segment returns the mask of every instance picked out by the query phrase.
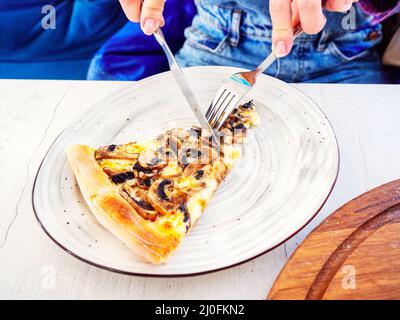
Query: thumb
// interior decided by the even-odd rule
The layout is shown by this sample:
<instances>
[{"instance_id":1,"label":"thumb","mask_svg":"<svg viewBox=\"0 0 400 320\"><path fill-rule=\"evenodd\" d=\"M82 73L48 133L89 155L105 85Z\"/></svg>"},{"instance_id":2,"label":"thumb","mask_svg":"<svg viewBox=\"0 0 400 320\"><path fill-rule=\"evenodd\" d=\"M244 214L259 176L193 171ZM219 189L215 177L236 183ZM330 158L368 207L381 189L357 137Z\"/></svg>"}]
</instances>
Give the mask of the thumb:
<instances>
[{"instance_id":1,"label":"thumb","mask_svg":"<svg viewBox=\"0 0 400 320\"><path fill-rule=\"evenodd\" d=\"M145 34L150 35L155 32L157 28L164 25L164 19L162 14L164 9L165 0L144 0L142 5L141 18L141 25L142 29Z\"/></svg>"}]
</instances>

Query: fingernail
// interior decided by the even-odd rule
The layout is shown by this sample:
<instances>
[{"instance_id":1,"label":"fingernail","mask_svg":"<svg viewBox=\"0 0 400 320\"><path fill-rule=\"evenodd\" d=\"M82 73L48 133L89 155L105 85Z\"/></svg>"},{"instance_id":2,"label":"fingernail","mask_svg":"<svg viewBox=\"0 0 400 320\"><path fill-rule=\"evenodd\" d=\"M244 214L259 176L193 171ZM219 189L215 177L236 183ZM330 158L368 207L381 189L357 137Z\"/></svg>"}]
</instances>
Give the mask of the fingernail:
<instances>
[{"instance_id":1,"label":"fingernail","mask_svg":"<svg viewBox=\"0 0 400 320\"><path fill-rule=\"evenodd\" d=\"M152 18L147 18L144 22L142 28L145 34L149 35L153 34L158 27L159 26L159 22L156 20Z\"/></svg>"},{"instance_id":2,"label":"fingernail","mask_svg":"<svg viewBox=\"0 0 400 320\"><path fill-rule=\"evenodd\" d=\"M275 48L275 54L278 58L281 57L285 56L287 54L287 50L286 45L284 41L281 40L277 42Z\"/></svg>"}]
</instances>

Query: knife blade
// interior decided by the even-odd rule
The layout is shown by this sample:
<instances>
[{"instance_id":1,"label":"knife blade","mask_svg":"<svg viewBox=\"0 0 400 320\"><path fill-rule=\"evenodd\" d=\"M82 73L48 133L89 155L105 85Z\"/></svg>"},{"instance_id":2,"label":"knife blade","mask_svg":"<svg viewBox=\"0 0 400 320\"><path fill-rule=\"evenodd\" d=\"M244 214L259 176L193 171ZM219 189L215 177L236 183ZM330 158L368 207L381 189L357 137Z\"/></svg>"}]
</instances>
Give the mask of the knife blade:
<instances>
[{"instance_id":1,"label":"knife blade","mask_svg":"<svg viewBox=\"0 0 400 320\"><path fill-rule=\"evenodd\" d=\"M169 66L172 73L181 91L187 102L202 128L206 129L210 131L212 135L213 141L220 148L219 135L217 131L212 129L204 114L202 112L200 108L196 98L182 70L176 60L171 50L168 45L162 32L159 27L154 34L155 38L162 48L165 53L167 57Z\"/></svg>"}]
</instances>

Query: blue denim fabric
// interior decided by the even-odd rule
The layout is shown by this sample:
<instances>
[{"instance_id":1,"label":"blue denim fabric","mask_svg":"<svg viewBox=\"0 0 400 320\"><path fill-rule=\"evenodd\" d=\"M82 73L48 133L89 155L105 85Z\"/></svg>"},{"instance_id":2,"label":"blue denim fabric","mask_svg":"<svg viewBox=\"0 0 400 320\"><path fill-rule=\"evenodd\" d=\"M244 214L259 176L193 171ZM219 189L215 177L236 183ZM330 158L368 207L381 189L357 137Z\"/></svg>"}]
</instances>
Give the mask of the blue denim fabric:
<instances>
[{"instance_id":1,"label":"blue denim fabric","mask_svg":"<svg viewBox=\"0 0 400 320\"><path fill-rule=\"evenodd\" d=\"M87 78L97 80L138 80L168 70L168 65L166 57L161 48L154 38L144 35L137 23L129 22L112 37L106 41L95 55L90 65ZM164 12L165 24L163 28L163 32L172 51L175 53L182 47L185 40L184 35L184 29L190 25L195 14L196 10L193 0L169 0L166 4Z\"/></svg>"},{"instance_id":2,"label":"blue denim fabric","mask_svg":"<svg viewBox=\"0 0 400 320\"><path fill-rule=\"evenodd\" d=\"M0 78L69 79L85 79L88 67L93 56L103 43L123 26L128 21L117 1L113 0L0 0ZM47 5L54 5L56 12L56 29L42 29L42 19L46 16L42 12L42 8Z\"/></svg>"},{"instance_id":3,"label":"blue denim fabric","mask_svg":"<svg viewBox=\"0 0 400 320\"><path fill-rule=\"evenodd\" d=\"M323 31L316 35L302 35L297 39L289 56L280 59L269 68L265 73L288 82L331 82L354 83L384 83L393 82L391 73L385 71L381 65L379 56L375 51L375 47L381 40L381 26L371 24L371 18L366 16L357 6L354 12L356 20L355 30L347 30L342 27L342 21L346 14L326 12L327 23ZM209 65L223 65L254 69L271 51L271 42L272 28L271 21L268 11L268 1L248 0L229 1L225 0L197 0L198 15L194 19L192 25L184 32L187 39L177 58L182 66Z\"/></svg>"}]
</instances>

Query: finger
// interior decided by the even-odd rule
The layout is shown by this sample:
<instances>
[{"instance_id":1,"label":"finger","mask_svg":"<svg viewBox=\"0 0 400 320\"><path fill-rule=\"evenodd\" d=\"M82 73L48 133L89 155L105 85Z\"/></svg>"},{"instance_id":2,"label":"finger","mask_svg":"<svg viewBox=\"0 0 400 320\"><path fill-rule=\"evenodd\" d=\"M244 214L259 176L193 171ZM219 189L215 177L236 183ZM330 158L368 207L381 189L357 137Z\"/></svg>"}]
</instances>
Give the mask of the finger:
<instances>
[{"instance_id":1,"label":"finger","mask_svg":"<svg viewBox=\"0 0 400 320\"><path fill-rule=\"evenodd\" d=\"M145 34L149 35L153 34L158 27L162 25L164 21L162 14L164 8L165 0L145 0L142 5L141 24L143 30Z\"/></svg>"},{"instance_id":2,"label":"finger","mask_svg":"<svg viewBox=\"0 0 400 320\"><path fill-rule=\"evenodd\" d=\"M339 12L344 12L349 11L354 1L352 0L328 0L326 4L326 9L330 11Z\"/></svg>"},{"instance_id":3,"label":"finger","mask_svg":"<svg viewBox=\"0 0 400 320\"><path fill-rule=\"evenodd\" d=\"M322 11L321 0L297 0L297 6L299 11L299 15L302 28L305 33L311 34L315 34L321 31L326 23L326 19Z\"/></svg>"},{"instance_id":4,"label":"finger","mask_svg":"<svg viewBox=\"0 0 400 320\"><path fill-rule=\"evenodd\" d=\"M120 0L120 3L128 19L134 22L139 22L140 20L141 4L142 0Z\"/></svg>"},{"instance_id":5,"label":"finger","mask_svg":"<svg viewBox=\"0 0 400 320\"><path fill-rule=\"evenodd\" d=\"M270 13L272 21L273 30L272 35L272 47L274 52L277 57L282 57L287 55L290 51L292 47L293 43L292 13L291 12L291 0L270 0L269 4L270 8Z\"/></svg>"},{"instance_id":6,"label":"finger","mask_svg":"<svg viewBox=\"0 0 400 320\"><path fill-rule=\"evenodd\" d=\"M160 24L160 27L164 27L165 23L165 20L163 16L162 16Z\"/></svg>"},{"instance_id":7,"label":"finger","mask_svg":"<svg viewBox=\"0 0 400 320\"><path fill-rule=\"evenodd\" d=\"M292 18L292 26L295 26L300 23L299 12L298 13L297 1L295 0L291 2Z\"/></svg>"}]
</instances>

